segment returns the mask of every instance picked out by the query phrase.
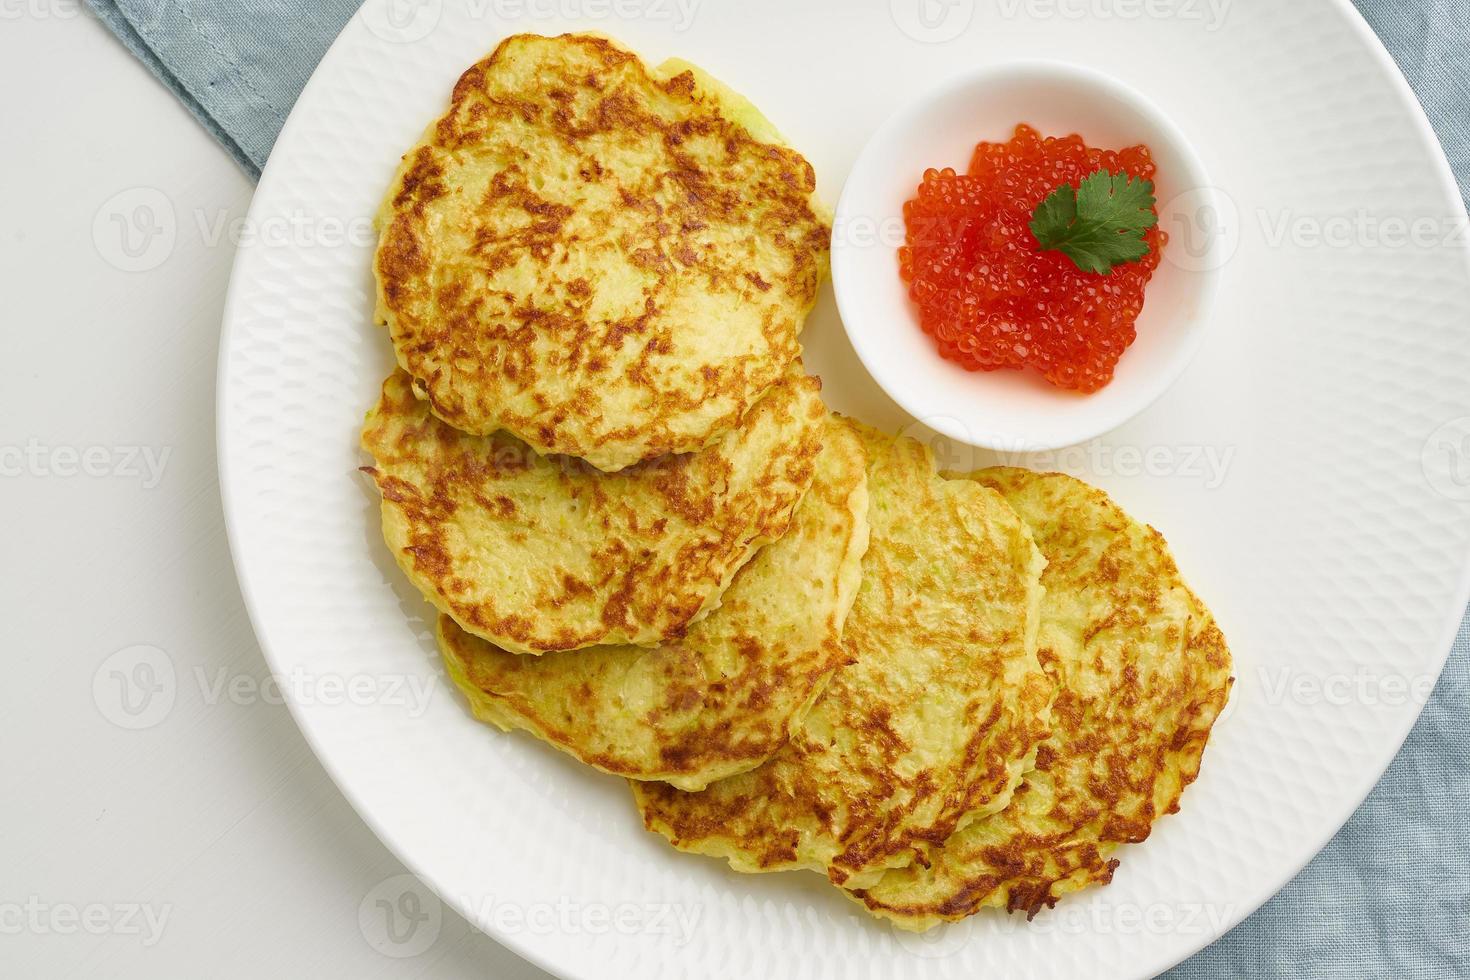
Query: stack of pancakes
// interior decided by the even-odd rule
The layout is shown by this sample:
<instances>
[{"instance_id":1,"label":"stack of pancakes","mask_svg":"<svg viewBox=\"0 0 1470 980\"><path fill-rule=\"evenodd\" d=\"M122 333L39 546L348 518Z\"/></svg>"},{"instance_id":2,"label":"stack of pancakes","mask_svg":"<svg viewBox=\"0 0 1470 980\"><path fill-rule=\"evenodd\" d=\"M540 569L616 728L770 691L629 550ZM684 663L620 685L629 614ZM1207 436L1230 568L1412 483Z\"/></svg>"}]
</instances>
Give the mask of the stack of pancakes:
<instances>
[{"instance_id":1,"label":"stack of pancakes","mask_svg":"<svg viewBox=\"0 0 1470 980\"><path fill-rule=\"evenodd\" d=\"M605 38L516 36L461 76L449 110L405 157L384 205L376 264L380 320L389 328L399 364L362 431L383 505L384 537L405 573L437 609L444 664L476 716L504 730L522 729L592 766L629 779L646 825L681 849L725 858L737 871L815 870L874 913L916 930L993 905L1032 913L1069 891L1111 879L1118 844L1142 840L1197 774L1204 745L1229 692L1230 654L1208 611L1183 583L1160 535L1124 515L1104 494L1069 477L1010 469L942 475L926 447L829 413L801 363L798 336L825 268L830 230L811 168L748 103L683 62L652 69Z\"/></svg>"}]
</instances>

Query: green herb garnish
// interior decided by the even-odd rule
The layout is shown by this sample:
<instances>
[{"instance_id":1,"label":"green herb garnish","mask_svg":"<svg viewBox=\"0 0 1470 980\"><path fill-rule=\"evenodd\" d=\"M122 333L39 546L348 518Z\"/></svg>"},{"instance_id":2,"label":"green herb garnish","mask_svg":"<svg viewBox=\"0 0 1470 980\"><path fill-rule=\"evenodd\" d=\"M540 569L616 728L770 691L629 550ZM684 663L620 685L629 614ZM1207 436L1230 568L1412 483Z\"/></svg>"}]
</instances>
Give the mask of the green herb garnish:
<instances>
[{"instance_id":1,"label":"green herb garnish","mask_svg":"<svg viewBox=\"0 0 1470 980\"><path fill-rule=\"evenodd\" d=\"M1148 254L1149 247L1142 234L1157 223L1153 182L1099 169L1082 180L1078 188L1064 184L1042 201L1033 213L1030 228L1043 250L1060 250L1082 271L1109 275L1116 265L1139 260Z\"/></svg>"}]
</instances>

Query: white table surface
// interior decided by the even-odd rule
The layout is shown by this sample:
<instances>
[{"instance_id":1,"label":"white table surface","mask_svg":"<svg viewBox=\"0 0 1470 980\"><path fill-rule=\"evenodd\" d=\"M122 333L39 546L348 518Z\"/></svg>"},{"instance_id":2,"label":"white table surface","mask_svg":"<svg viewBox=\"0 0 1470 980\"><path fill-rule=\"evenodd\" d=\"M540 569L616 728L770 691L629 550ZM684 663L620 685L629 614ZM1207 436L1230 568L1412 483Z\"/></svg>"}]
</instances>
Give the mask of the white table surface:
<instances>
[{"instance_id":1,"label":"white table surface","mask_svg":"<svg viewBox=\"0 0 1470 980\"><path fill-rule=\"evenodd\" d=\"M543 976L444 908L434 941L418 956L390 957L422 945L431 917L407 946L385 941L380 897L405 906L393 878L404 870L343 800L264 681L268 674L241 602L225 538L217 487L214 428L215 369L221 309L235 248L212 231L245 216L254 185L173 98L92 17L61 0L25 0L0 6L0 350L0 582L4 588L3 680L0 701L0 977L485 977L510 980ZM125 219L161 193L177 219L173 246L140 254L147 271L121 271L115 210ZM119 699L138 662L172 664L174 698L129 717Z\"/></svg>"}]
</instances>

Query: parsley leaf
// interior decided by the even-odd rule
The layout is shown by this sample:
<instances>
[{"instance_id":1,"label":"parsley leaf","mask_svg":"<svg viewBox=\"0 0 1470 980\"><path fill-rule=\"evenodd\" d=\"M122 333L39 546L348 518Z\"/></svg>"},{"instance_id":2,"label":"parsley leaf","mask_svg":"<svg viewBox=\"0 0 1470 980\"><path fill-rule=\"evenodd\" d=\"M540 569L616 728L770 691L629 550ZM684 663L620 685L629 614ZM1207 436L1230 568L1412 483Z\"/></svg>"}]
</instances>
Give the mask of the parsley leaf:
<instances>
[{"instance_id":1,"label":"parsley leaf","mask_svg":"<svg viewBox=\"0 0 1470 980\"><path fill-rule=\"evenodd\" d=\"M1144 231L1157 223L1153 182L1099 169L1082 180L1078 188L1064 184L1042 201L1033 213L1030 228L1043 250L1060 250L1082 271L1109 274L1116 265L1142 259L1150 249L1143 237Z\"/></svg>"}]
</instances>

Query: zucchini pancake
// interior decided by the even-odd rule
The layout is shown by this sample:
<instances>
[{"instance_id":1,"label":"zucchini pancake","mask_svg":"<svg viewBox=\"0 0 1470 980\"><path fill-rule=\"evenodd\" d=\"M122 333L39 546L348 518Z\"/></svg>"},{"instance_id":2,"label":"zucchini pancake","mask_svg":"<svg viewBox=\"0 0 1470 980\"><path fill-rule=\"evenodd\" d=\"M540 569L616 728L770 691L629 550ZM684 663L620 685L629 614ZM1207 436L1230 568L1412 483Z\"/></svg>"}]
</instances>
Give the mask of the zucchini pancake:
<instances>
[{"instance_id":1,"label":"zucchini pancake","mask_svg":"<svg viewBox=\"0 0 1470 980\"><path fill-rule=\"evenodd\" d=\"M1120 844L1144 841L1156 817L1177 811L1182 790L1197 777L1212 725L1227 701L1232 657L1209 611L1183 582L1161 535L1130 518L1102 492L1068 476L998 467L975 474L975 481L999 491L1027 522L1047 559L1039 645L1042 661L1061 685L1052 712L1053 731L1036 756L1036 765L1005 810L960 830L922 863L884 874L875 884L851 891L869 910L906 929L920 930L994 906L1033 915L1065 894L1110 881L1117 861L1109 857Z\"/></svg>"},{"instance_id":2,"label":"zucchini pancake","mask_svg":"<svg viewBox=\"0 0 1470 980\"><path fill-rule=\"evenodd\" d=\"M437 416L472 435L506 429L540 453L575 455L608 472L669 453L695 451L731 429L799 355L798 336L827 267L831 223L815 196L815 173L751 104L692 66L676 61L650 71L637 56L601 36L517 36L461 75L448 110L404 157L379 214L380 239L374 263L378 292L377 319L389 329L399 363Z\"/></svg>"},{"instance_id":3,"label":"zucchini pancake","mask_svg":"<svg viewBox=\"0 0 1470 980\"><path fill-rule=\"evenodd\" d=\"M678 636L715 607L737 571L766 543L782 537L811 482L827 425L817 380L803 374L798 361L733 430L705 449L606 475L576 460L542 457L506 433L478 437L459 432L430 414L401 370L387 380L362 432L362 445L376 462L367 469L382 494L383 534L408 579L438 608L471 633L517 653L540 653L613 643L653 645Z\"/></svg>"},{"instance_id":4,"label":"zucchini pancake","mask_svg":"<svg viewBox=\"0 0 1470 980\"><path fill-rule=\"evenodd\" d=\"M974 481L940 477L931 452L913 439L896 439L863 429L869 452L870 545L862 565L863 581L844 634L852 663L838 672L788 745L762 766L690 794L660 783L636 783L633 788L648 827L668 837L677 848L725 858L737 870L752 872L810 867L851 888L874 883L885 869L907 865L965 824L1005 807L1043 738L1054 687L1035 654L1043 561L1026 526L998 493Z\"/></svg>"},{"instance_id":5,"label":"zucchini pancake","mask_svg":"<svg viewBox=\"0 0 1470 980\"><path fill-rule=\"evenodd\" d=\"M447 617L440 617L440 647L450 677L466 695L476 716L503 729L524 729L593 767L632 778L663 780L685 789L701 789L711 781L756 767L784 745L830 677L847 659L841 644L843 626L857 592L862 556L868 546L866 456L863 444L845 421L830 420L813 482L786 536L764 549L739 572L718 609L689 629L687 636L652 649L609 645L530 658L507 652L464 632Z\"/></svg>"},{"instance_id":6,"label":"zucchini pancake","mask_svg":"<svg viewBox=\"0 0 1470 980\"><path fill-rule=\"evenodd\" d=\"M830 413L803 365L798 337L826 269L831 232L811 168L749 103L683 61L652 68L604 37L517 35L461 75L448 108L401 161L379 216L376 319L387 327L397 362L360 434L380 499L383 537L403 572L435 608L442 664L476 718L504 731L524 731L589 766L627 780L644 825L680 850L720 858L739 872L813 870L872 915L917 932L991 908L1034 915L1070 892L1111 882L1120 845L1143 841L1200 772L1202 753L1231 690L1231 655L1210 612L1184 583L1162 537L1075 478L1008 468L943 474L926 446Z\"/></svg>"}]
</instances>

